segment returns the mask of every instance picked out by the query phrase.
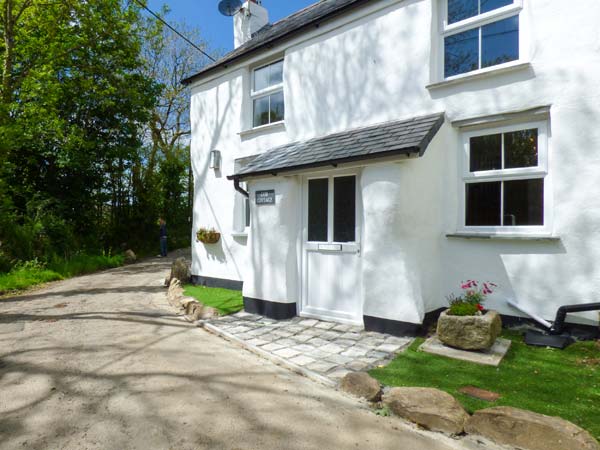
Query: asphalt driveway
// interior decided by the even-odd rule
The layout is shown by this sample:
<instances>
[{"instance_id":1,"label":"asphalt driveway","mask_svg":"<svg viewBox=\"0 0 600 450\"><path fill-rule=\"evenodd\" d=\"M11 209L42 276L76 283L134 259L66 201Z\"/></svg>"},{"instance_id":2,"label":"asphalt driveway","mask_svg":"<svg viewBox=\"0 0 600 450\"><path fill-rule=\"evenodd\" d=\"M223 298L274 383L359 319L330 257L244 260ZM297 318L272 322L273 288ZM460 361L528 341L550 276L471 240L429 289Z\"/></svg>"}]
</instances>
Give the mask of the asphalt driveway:
<instances>
[{"instance_id":1,"label":"asphalt driveway","mask_svg":"<svg viewBox=\"0 0 600 450\"><path fill-rule=\"evenodd\" d=\"M411 431L394 418L378 417L353 399L276 366L183 321L168 306L161 283L169 267L170 260L152 259L135 265L68 280L22 296L0 300L0 449L261 449L375 449L444 450L464 445Z\"/></svg>"}]
</instances>

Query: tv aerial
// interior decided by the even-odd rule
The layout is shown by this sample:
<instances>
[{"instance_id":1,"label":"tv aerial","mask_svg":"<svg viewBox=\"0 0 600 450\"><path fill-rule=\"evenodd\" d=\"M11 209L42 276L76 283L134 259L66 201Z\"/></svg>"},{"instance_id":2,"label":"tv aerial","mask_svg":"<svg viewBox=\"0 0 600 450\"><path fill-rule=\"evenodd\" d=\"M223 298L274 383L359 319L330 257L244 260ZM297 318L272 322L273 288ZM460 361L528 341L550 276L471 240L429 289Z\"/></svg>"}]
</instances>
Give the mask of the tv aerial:
<instances>
[{"instance_id":1,"label":"tv aerial","mask_svg":"<svg viewBox=\"0 0 600 450\"><path fill-rule=\"evenodd\" d=\"M219 12L226 16L232 16L239 12L243 5L241 0L221 0L218 5Z\"/></svg>"}]
</instances>

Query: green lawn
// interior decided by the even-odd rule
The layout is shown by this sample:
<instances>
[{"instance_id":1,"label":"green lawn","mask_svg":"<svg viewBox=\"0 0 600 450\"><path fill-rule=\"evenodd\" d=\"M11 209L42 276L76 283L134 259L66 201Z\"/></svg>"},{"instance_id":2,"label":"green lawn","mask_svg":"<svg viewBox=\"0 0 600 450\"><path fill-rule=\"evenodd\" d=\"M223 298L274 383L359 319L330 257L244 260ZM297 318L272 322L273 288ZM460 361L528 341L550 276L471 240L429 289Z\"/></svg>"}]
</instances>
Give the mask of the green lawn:
<instances>
[{"instance_id":1,"label":"green lawn","mask_svg":"<svg viewBox=\"0 0 600 450\"><path fill-rule=\"evenodd\" d=\"M121 255L91 255L81 254L67 260L61 259L55 259L48 263L42 263L35 261L31 261L19 264L8 273L0 273L0 296L15 291L20 291L39 284L93 272L104 269L121 266L125 258Z\"/></svg>"},{"instance_id":2,"label":"green lawn","mask_svg":"<svg viewBox=\"0 0 600 450\"><path fill-rule=\"evenodd\" d=\"M243 309L243 303L242 292L219 288L211 288L200 286L186 285L184 288L185 295L195 298L202 304L215 308L224 315L232 314Z\"/></svg>"},{"instance_id":3,"label":"green lawn","mask_svg":"<svg viewBox=\"0 0 600 450\"><path fill-rule=\"evenodd\" d=\"M483 366L416 351L424 339L417 339L410 348L385 367L372 370L370 374L384 384L391 386L415 386L439 388L455 396L469 412L488 407L503 405L526 409L552 416L558 416L571 421L588 430L596 438L600 440L600 342L579 342L563 350L531 347L524 344L519 333L505 331L504 337L512 340L511 348L499 367ZM503 397L492 403L472 398L458 392L463 386L474 386L499 393Z\"/></svg>"},{"instance_id":4,"label":"green lawn","mask_svg":"<svg viewBox=\"0 0 600 450\"><path fill-rule=\"evenodd\" d=\"M13 291L23 290L38 284L59 280L63 278L60 274L54 271L46 269L30 268L17 268L8 273L0 274L0 295Z\"/></svg>"}]
</instances>

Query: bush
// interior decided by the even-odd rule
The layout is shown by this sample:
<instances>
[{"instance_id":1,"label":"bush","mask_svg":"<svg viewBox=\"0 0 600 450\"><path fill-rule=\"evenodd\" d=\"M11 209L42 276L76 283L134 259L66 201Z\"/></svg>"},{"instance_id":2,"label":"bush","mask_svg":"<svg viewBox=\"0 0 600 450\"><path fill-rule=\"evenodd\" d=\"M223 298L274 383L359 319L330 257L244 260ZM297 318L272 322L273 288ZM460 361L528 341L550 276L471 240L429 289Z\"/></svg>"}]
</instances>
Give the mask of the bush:
<instances>
[{"instance_id":1,"label":"bush","mask_svg":"<svg viewBox=\"0 0 600 450\"><path fill-rule=\"evenodd\" d=\"M118 267L124 264L124 257L122 254L114 255L113 256L110 251L101 255L90 255L82 253L74 256L67 260L55 258L48 264L48 267L66 277L71 277L94 272L105 269Z\"/></svg>"},{"instance_id":2,"label":"bush","mask_svg":"<svg viewBox=\"0 0 600 450\"><path fill-rule=\"evenodd\" d=\"M25 289L31 286L43 283L62 279L63 278L59 273L48 269L36 259L35 260L19 263L7 274L0 275L0 295L7 292Z\"/></svg>"},{"instance_id":3,"label":"bush","mask_svg":"<svg viewBox=\"0 0 600 450\"><path fill-rule=\"evenodd\" d=\"M37 259L19 263L8 273L0 275L0 295L12 291L22 290L38 284L98 271L104 269L118 267L124 264L124 256L120 254L113 255L109 252L98 255L79 254L67 260L54 256L48 264L41 262Z\"/></svg>"}]
</instances>

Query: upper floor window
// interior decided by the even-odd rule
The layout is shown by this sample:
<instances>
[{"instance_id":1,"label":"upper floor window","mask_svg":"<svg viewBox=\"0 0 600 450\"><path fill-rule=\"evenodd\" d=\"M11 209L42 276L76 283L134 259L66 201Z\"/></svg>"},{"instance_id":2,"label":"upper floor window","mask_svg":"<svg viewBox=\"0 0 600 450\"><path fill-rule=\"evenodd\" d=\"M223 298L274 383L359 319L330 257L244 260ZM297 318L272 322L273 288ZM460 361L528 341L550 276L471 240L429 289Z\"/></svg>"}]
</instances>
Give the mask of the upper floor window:
<instances>
[{"instance_id":1,"label":"upper floor window","mask_svg":"<svg viewBox=\"0 0 600 450\"><path fill-rule=\"evenodd\" d=\"M464 137L465 149L463 178L464 184L464 226L486 228L490 231L512 229L521 230L525 227L536 227L538 231L547 226L548 197L546 193L547 185L547 141L546 122L503 127L491 130L466 133Z\"/></svg>"},{"instance_id":2,"label":"upper floor window","mask_svg":"<svg viewBox=\"0 0 600 450\"><path fill-rule=\"evenodd\" d=\"M255 127L283 121L285 112L283 86L283 65L284 61L281 60L274 63L258 68L253 71L252 89L251 94L253 105L253 127Z\"/></svg>"},{"instance_id":3,"label":"upper floor window","mask_svg":"<svg viewBox=\"0 0 600 450\"><path fill-rule=\"evenodd\" d=\"M519 45L519 13L521 9L521 0L446 0L446 14L444 22L443 42L444 52L444 78L450 77L518 60L520 56Z\"/></svg>"}]
</instances>

